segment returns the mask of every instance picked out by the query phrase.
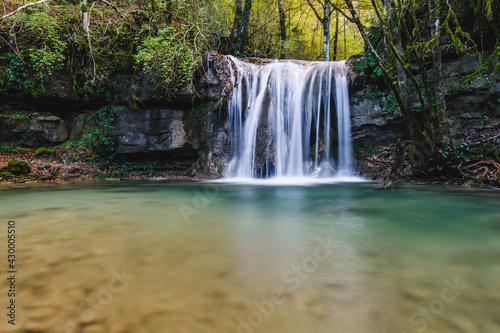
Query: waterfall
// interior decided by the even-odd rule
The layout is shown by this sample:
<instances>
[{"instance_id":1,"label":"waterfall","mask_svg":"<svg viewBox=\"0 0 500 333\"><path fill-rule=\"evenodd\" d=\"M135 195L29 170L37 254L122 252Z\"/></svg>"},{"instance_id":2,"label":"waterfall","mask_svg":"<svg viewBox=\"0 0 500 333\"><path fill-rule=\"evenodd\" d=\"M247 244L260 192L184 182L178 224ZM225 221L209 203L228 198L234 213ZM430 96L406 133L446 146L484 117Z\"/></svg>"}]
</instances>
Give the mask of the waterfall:
<instances>
[{"instance_id":1,"label":"waterfall","mask_svg":"<svg viewBox=\"0 0 500 333\"><path fill-rule=\"evenodd\" d=\"M347 176L352 175L352 150L347 78L347 68L344 62L273 61L265 64L251 64L230 56L227 59L235 65L230 67L233 87L232 96L228 105L228 117L232 150L231 158L223 173L226 178L312 177L332 177L336 175ZM336 110L336 116L338 140L337 150L338 156L336 164L331 157L332 108Z\"/></svg>"}]
</instances>

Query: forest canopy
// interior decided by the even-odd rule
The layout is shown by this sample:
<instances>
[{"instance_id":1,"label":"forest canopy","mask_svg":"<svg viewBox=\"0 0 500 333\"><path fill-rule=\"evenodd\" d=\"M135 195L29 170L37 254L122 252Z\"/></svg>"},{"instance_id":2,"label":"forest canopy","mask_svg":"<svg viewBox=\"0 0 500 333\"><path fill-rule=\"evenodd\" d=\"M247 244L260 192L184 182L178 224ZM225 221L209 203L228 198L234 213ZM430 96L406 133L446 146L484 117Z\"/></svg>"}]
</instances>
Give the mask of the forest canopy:
<instances>
[{"instance_id":1,"label":"forest canopy","mask_svg":"<svg viewBox=\"0 0 500 333\"><path fill-rule=\"evenodd\" d=\"M205 51L212 51L244 57L286 58L308 60L342 60L365 51L365 42L347 4L351 3L361 24L376 44L383 40L376 36L388 34L409 17L399 16L404 21L393 23L389 30L383 25L389 22L379 15L392 15L385 8L392 6L422 15L416 20L429 20L421 10L432 0L361 0L357 1L327 0L108 0L4 0L0 8L0 89L20 88L28 90L35 96L45 89L44 85L55 71L65 69L74 74L75 92L85 95L100 94L104 83L112 76L131 75L141 69L157 74L160 78L159 84L165 93L170 94L187 81ZM498 40L499 3L491 0L448 0L441 2L453 10L455 25L461 29L457 34L447 34L451 37L475 42L467 46L472 52L494 47Z\"/></svg>"}]
</instances>

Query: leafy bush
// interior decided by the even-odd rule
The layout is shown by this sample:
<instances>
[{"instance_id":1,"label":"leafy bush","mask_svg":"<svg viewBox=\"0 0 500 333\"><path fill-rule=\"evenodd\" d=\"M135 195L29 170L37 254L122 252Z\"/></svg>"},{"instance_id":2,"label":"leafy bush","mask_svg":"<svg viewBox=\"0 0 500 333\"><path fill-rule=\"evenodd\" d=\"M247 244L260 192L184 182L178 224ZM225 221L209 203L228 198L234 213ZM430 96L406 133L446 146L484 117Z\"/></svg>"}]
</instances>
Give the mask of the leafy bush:
<instances>
[{"instance_id":1,"label":"leafy bush","mask_svg":"<svg viewBox=\"0 0 500 333\"><path fill-rule=\"evenodd\" d=\"M70 148L73 148L87 155L91 152L100 158L108 162L114 158L114 151L118 140L110 134L115 118L115 110L127 110L127 108L122 106L106 106L93 113L85 114L75 119L75 121L85 121L88 125L85 130L85 134L83 139L77 142L72 142Z\"/></svg>"},{"instance_id":2,"label":"leafy bush","mask_svg":"<svg viewBox=\"0 0 500 333\"><path fill-rule=\"evenodd\" d=\"M35 44L27 49L31 67L36 71L41 73L45 73L50 76L54 67L65 60L65 52L67 48L67 44L62 40L60 34L61 28L56 17L48 15L46 11L37 11L32 14L27 16L26 31L30 39L36 41L38 45Z\"/></svg>"},{"instance_id":3,"label":"leafy bush","mask_svg":"<svg viewBox=\"0 0 500 333\"><path fill-rule=\"evenodd\" d=\"M175 28L171 26L167 26L160 29L157 36L147 36L139 46L137 55L135 56L137 63L142 65L145 72L158 73L162 81L158 83L167 92L173 92L190 79L193 68L198 61L192 42L189 38L189 33L182 28Z\"/></svg>"},{"instance_id":4,"label":"leafy bush","mask_svg":"<svg viewBox=\"0 0 500 333\"><path fill-rule=\"evenodd\" d=\"M24 11L18 16L6 18L1 27L0 34L4 36L5 45L10 44L10 48L0 47L0 51L4 52L0 60L0 67L4 67L0 80L0 85L6 89L14 87L21 87L29 91L36 97L45 90L44 86L57 69L62 69L66 58L68 46L63 34L60 20L62 16L57 16L48 9L41 9L34 11Z\"/></svg>"}]
</instances>

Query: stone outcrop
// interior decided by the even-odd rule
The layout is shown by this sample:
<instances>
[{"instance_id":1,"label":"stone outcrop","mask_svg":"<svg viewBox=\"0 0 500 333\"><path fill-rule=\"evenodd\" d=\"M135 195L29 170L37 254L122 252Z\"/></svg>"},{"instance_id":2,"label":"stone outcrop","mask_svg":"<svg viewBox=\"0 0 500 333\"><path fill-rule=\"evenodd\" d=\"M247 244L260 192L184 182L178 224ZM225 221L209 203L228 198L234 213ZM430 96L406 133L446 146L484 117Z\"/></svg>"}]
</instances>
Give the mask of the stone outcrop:
<instances>
[{"instance_id":1,"label":"stone outcrop","mask_svg":"<svg viewBox=\"0 0 500 333\"><path fill-rule=\"evenodd\" d=\"M43 117L42 115L33 119L19 119L12 121L5 121L0 122L0 141L21 141L36 147L47 145L54 145L63 143L68 139L69 133L67 123L61 118L54 116Z\"/></svg>"},{"instance_id":2,"label":"stone outcrop","mask_svg":"<svg viewBox=\"0 0 500 333\"><path fill-rule=\"evenodd\" d=\"M384 100L380 101L374 98L365 97L367 91L364 89L353 91L350 96L352 135L354 143L359 143L368 142L374 144L386 144L390 143L398 138L408 138L407 130L403 120L399 113L398 109L392 110L388 110L383 107Z\"/></svg>"},{"instance_id":3,"label":"stone outcrop","mask_svg":"<svg viewBox=\"0 0 500 333\"><path fill-rule=\"evenodd\" d=\"M390 89L378 90L372 87L378 86L373 78L369 77L364 73L358 73L351 76L351 89L350 96L352 123L352 136L355 144L367 143L374 144L389 144L399 139L409 139L409 135L396 103L392 99ZM480 62L477 56L466 56L443 63L443 73L446 89L446 99L448 116L453 120L459 121L470 119L477 119L487 116L491 118L500 116L500 70L492 75L479 74L466 86L458 86L467 76L475 72L479 66ZM350 61L352 67L361 60L359 56ZM419 105L414 105L415 110ZM493 72L490 67L489 73ZM492 62L494 65L498 60Z\"/></svg>"},{"instance_id":4,"label":"stone outcrop","mask_svg":"<svg viewBox=\"0 0 500 333\"><path fill-rule=\"evenodd\" d=\"M183 120L183 111L168 109L149 109L147 110L130 110L126 112L120 111L116 113L116 117L110 135L117 137L117 144L115 152L119 154L129 154L150 153L171 152L185 147L189 140Z\"/></svg>"},{"instance_id":5,"label":"stone outcrop","mask_svg":"<svg viewBox=\"0 0 500 333\"><path fill-rule=\"evenodd\" d=\"M94 112L104 105L115 104L130 106L128 111L116 110L115 119L109 133L116 141L116 154L152 154L170 156L185 156L191 159L197 157L196 150L200 148L201 136L201 127L200 120L193 116L196 105L209 101L215 102L230 94L232 88L230 63L225 60L225 56L214 53L207 53L200 66L195 72L192 87L182 86L171 99L157 95L155 80L147 73L137 73L132 84L131 78L116 77L108 82L106 90L111 93L105 96L85 98L75 92L71 75L63 70L56 72L42 93L36 99L21 90L13 89L0 93L0 111L8 112L12 110L34 111L28 116L0 119L0 141L11 141L20 142L24 145L34 147L58 145L66 141L85 138L87 127L100 125L91 120L83 121L76 121L77 116ZM41 117L37 115L48 111L59 116Z\"/></svg>"},{"instance_id":6,"label":"stone outcrop","mask_svg":"<svg viewBox=\"0 0 500 333\"><path fill-rule=\"evenodd\" d=\"M108 135L116 140L116 146L115 153L120 154L165 154L165 157L176 155L183 155L193 158L193 150L190 145L191 141L196 140L197 130L186 116L184 111L158 108L158 109L135 110L119 109L115 111L115 118ZM99 124L92 120L66 121L56 116L41 117L33 119L22 117L9 121L1 121L0 126L0 141L11 141L20 142L24 145L34 147L58 145L68 140L82 139L88 134L87 127L92 126L100 127Z\"/></svg>"},{"instance_id":7,"label":"stone outcrop","mask_svg":"<svg viewBox=\"0 0 500 333\"><path fill-rule=\"evenodd\" d=\"M73 121L77 114L96 111L103 105L113 104L130 105L130 111L118 111L109 134L117 140L116 152L120 154L156 154L168 156L186 156L194 160L202 150L198 169L219 173L228 161L228 155L233 147L230 138L230 130L227 125L227 98L232 92L231 74L234 69L226 57L215 53L208 53L194 75L192 90L182 87L172 103L155 97L154 86L149 75L142 72L133 84L127 78L121 78L109 83L111 90L121 93L116 99L109 97L87 101L73 92L72 79L61 72L48 87L39 100L35 100L18 91L3 92L0 96L0 107L7 111L21 104L27 110L40 111L53 111L57 116L44 117L40 116L8 121L0 118L0 141L21 141L33 147L57 145L68 140L83 138L87 127L99 125ZM390 91L384 90L373 93L373 80L362 73L351 77L350 96L353 140L355 144L368 143L386 145L398 139L408 139L408 133L395 102L391 102ZM446 97L450 118L458 120L500 116L500 71L486 78L482 73L468 85L451 93L451 88L455 87L478 67L478 59L473 56L468 56L443 63L444 77L448 91Z\"/></svg>"}]
</instances>

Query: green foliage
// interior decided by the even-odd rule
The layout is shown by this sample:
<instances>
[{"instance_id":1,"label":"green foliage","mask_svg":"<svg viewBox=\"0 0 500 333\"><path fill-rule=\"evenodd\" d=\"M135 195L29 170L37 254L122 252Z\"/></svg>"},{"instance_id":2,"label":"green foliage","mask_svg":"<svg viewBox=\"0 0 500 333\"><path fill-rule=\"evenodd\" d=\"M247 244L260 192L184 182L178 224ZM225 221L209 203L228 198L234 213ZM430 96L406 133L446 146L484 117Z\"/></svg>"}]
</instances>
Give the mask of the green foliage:
<instances>
[{"instance_id":1,"label":"green foliage","mask_svg":"<svg viewBox=\"0 0 500 333\"><path fill-rule=\"evenodd\" d=\"M31 167L29 162L23 160L17 159L12 159L8 161L7 169L8 171L9 172L15 175L29 174L31 171Z\"/></svg>"},{"instance_id":2,"label":"green foliage","mask_svg":"<svg viewBox=\"0 0 500 333\"><path fill-rule=\"evenodd\" d=\"M30 40L36 41L36 44L27 48L28 56L32 68L37 72L51 76L53 68L58 64L62 64L65 59L65 52L67 48L67 44L60 38L61 28L56 17L50 16L44 11L37 11L30 15L27 15L25 28Z\"/></svg>"},{"instance_id":3,"label":"green foliage","mask_svg":"<svg viewBox=\"0 0 500 333\"><path fill-rule=\"evenodd\" d=\"M22 147L19 143L15 142L7 142L3 141L5 142L0 142L0 153L14 153L23 152L27 150L27 149Z\"/></svg>"},{"instance_id":4,"label":"green foliage","mask_svg":"<svg viewBox=\"0 0 500 333\"><path fill-rule=\"evenodd\" d=\"M199 56L196 55L193 42L189 37L189 31L184 27L176 29L170 26L159 29L157 36L147 36L138 47L138 51L135 57L137 64L141 64L145 72L158 73L162 81L157 83L168 93L174 92L184 84L189 82L194 67L199 60Z\"/></svg>"},{"instance_id":5,"label":"green foliage","mask_svg":"<svg viewBox=\"0 0 500 333\"><path fill-rule=\"evenodd\" d=\"M55 151L52 149L47 148L43 147L39 147L41 148L36 149L34 153L34 156L37 157L45 157L53 155Z\"/></svg>"},{"instance_id":6,"label":"green foliage","mask_svg":"<svg viewBox=\"0 0 500 333\"><path fill-rule=\"evenodd\" d=\"M114 107L106 106L93 113L79 117L75 120L84 120L92 124L85 129L85 136L82 142L82 146L90 150L98 156L105 159L109 159L113 157L114 151L116 144L116 138L112 137L110 134L115 117L115 110L119 108L121 109L125 109L125 107Z\"/></svg>"},{"instance_id":7,"label":"green foliage","mask_svg":"<svg viewBox=\"0 0 500 333\"><path fill-rule=\"evenodd\" d=\"M362 96L358 99L358 102L361 102L366 99L373 99L377 102L381 109L381 113L394 112L396 111L396 106L395 99L393 95L389 94L384 90L377 87L377 85L370 84L365 87L367 93Z\"/></svg>"},{"instance_id":8,"label":"green foliage","mask_svg":"<svg viewBox=\"0 0 500 333\"><path fill-rule=\"evenodd\" d=\"M36 119L42 116L45 117L53 116L53 114L49 112L45 112L43 113L17 110L13 109L15 110L7 111L9 112L0 113L0 123L4 123L8 125L14 125L16 121L21 121L31 119Z\"/></svg>"},{"instance_id":9,"label":"green foliage","mask_svg":"<svg viewBox=\"0 0 500 333\"><path fill-rule=\"evenodd\" d=\"M455 160L460 160L464 159L469 156L470 156L470 152L471 148L470 146L471 142L468 140L461 142L459 146L453 147L449 144L446 145L443 150L440 151L443 160L450 164Z\"/></svg>"},{"instance_id":10,"label":"green foliage","mask_svg":"<svg viewBox=\"0 0 500 333\"><path fill-rule=\"evenodd\" d=\"M490 118L487 116L483 116L483 118L474 125L473 126L475 129L480 130L484 129L486 125L490 122Z\"/></svg>"},{"instance_id":11,"label":"green foliage","mask_svg":"<svg viewBox=\"0 0 500 333\"><path fill-rule=\"evenodd\" d=\"M293 57L293 56L297 51L299 46L299 42L298 39L289 39L285 41L280 41L281 56L277 58L283 58L288 59Z\"/></svg>"},{"instance_id":12,"label":"green foliage","mask_svg":"<svg viewBox=\"0 0 500 333\"><path fill-rule=\"evenodd\" d=\"M359 154L360 153L366 153L370 154L375 151L378 147L377 145L371 142L362 142L353 147L354 151Z\"/></svg>"},{"instance_id":13,"label":"green foliage","mask_svg":"<svg viewBox=\"0 0 500 333\"><path fill-rule=\"evenodd\" d=\"M72 141L67 141L59 146L56 150L57 151L57 155L61 157L63 161L74 162L91 162L98 161L98 158L91 150L84 146L81 140L70 140Z\"/></svg>"},{"instance_id":14,"label":"green foliage","mask_svg":"<svg viewBox=\"0 0 500 333\"><path fill-rule=\"evenodd\" d=\"M19 86L37 96L46 90L45 86L56 70L61 70L64 66L67 55L67 42L64 36L60 20L66 19L64 15L58 15L44 8L32 11L23 11L20 15L7 18L0 27L0 32L9 47L0 47L0 74L0 87L7 89Z\"/></svg>"},{"instance_id":15,"label":"green foliage","mask_svg":"<svg viewBox=\"0 0 500 333\"><path fill-rule=\"evenodd\" d=\"M133 161L129 160L124 157L116 157L109 165L110 168L117 171L122 174L140 174L152 172L154 168L158 163L157 161Z\"/></svg>"}]
</instances>

